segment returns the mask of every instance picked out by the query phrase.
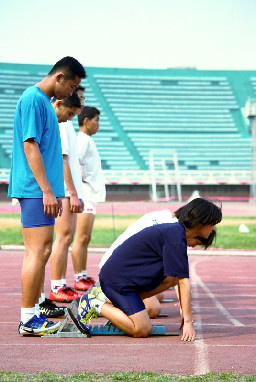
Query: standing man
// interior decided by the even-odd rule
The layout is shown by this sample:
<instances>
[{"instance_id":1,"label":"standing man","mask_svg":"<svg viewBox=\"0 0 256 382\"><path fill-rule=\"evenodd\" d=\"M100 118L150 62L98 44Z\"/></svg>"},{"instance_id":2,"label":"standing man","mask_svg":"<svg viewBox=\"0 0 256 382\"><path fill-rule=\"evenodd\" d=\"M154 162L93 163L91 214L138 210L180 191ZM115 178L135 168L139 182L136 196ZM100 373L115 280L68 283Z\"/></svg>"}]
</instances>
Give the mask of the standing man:
<instances>
[{"instance_id":1,"label":"standing man","mask_svg":"<svg viewBox=\"0 0 256 382\"><path fill-rule=\"evenodd\" d=\"M61 140L64 170L65 192L65 196L62 200L63 208L63 212L62 216L57 217L55 224L56 238L54 243L50 261L51 261L51 290L49 299L53 301L64 302L71 302L80 296L77 292L67 285L66 274L68 259L68 252L70 244L72 243L76 228L77 214L82 212L84 207L83 198L83 186L80 171L77 143L77 137L71 121L73 116L66 122L59 124ZM77 93L74 91L72 98L76 98L77 104L77 108L75 114L81 113L81 102Z\"/></svg>"},{"instance_id":2,"label":"standing man","mask_svg":"<svg viewBox=\"0 0 256 382\"><path fill-rule=\"evenodd\" d=\"M85 106L78 117L79 127L79 132L77 137L78 147L78 152L82 178L84 194L84 209L83 213L77 216L77 225L76 236L72 248L72 257L75 276L74 289L85 291L95 284L95 282L92 278L88 276L86 268L87 258L87 250L91 237L96 211L96 202L105 202L106 192L99 154L95 144L91 136L97 133L99 129L99 124L100 112L96 107Z\"/></svg>"},{"instance_id":3,"label":"standing man","mask_svg":"<svg viewBox=\"0 0 256 382\"><path fill-rule=\"evenodd\" d=\"M13 152L8 197L19 199L21 207L21 218L22 232L25 248L25 253L22 270L22 298L21 319L18 332L22 335L41 335L54 332L59 328L60 324L49 321L35 310L35 306L40 296L45 272L45 266L50 255L52 246L55 218L62 213L62 204L59 198L64 196L64 185L63 166L60 137L57 117L50 101L51 97L62 99L72 95L74 90L86 76L83 66L74 57L65 57L56 63L48 74L42 81L26 90L18 101L14 121Z\"/></svg>"}]
</instances>

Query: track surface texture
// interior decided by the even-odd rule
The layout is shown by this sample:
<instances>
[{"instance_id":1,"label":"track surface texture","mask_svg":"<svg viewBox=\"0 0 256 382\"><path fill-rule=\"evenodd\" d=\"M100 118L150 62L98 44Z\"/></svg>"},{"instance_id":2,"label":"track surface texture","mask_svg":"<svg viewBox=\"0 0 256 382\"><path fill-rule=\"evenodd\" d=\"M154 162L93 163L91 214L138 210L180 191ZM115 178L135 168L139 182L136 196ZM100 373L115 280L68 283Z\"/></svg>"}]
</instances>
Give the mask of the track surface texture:
<instances>
[{"instance_id":1,"label":"track surface texture","mask_svg":"<svg viewBox=\"0 0 256 382\"><path fill-rule=\"evenodd\" d=\"M49 372L62 373L86 372L147 371L162 373L187 374L202 374L210 372L228 372L252 374L256 372L255 356L256 352L256 307L255 303L256 293L255 277L256 269L256 257L238 256L190 255L190 272L192 287L194 324L197 332L197 340L193 343L183 343L179 337L160 336L143 339L136 339L125 336L112 336L85 338L46 338L20 337L17 331L20 314L21 294L20 273L24 251L8 251L0 250L1 279L0 284L0 304L1 310L0 333L0 371L17 371L27 373ZM162 313L167 313L169 317L162 317L152 320L152 324L165 324L167 331L178 331L180 319L174 291L166 291L165 298L174 298L176 302L162 303ZM97 278L98 266L102 253L89 253L88 268L90 275ZM73 273L71 259L69 258L67 277L69 285L73 285ZM49 292L50 280L50 267L48 263L46 273L46 296ZM94 324L104 324L107 320L100 318L91 322Z\"/></svg>"},{"instance_id":2,"label":"track surface texture","mask_svg":"<svg viewBox=\"0 0 256 382\"><path fill-rule=\"evenodd\" d=\"M144 371L179 374L202 374L210 372L229 372L251 374L256 373L255 355L256 351L256 285L255 281L256 267L256 256L239 256L217 256L216 250L210 250L200 256L193 253L189 256L192 287L192 296L194 324L197 332L197 339L192 343L183 343L179 337L160 336L143 339L134 339L127 336L110 336L86 338L46 338L20 337L17 330L20 317L21 293L20 276L24 250L0 250L0 267L1 271L0 288L0 371L17 371L27 373L49 372L62 373L87 372ZM182 204L175 202L166 203L134 202L101 203L97 207L97 214L116 215L142 214L155 210L169 208L173 212ZM162 304L162 313L168 314L168 317L159 317L151 322L155 324L164 324L167 331L177 332L180 324L179 310L174 292L172 290L165 293L165 298L174 298L174 302ZM223 202L223 216L256 216L256 204L248 202ZM98 264L103 253L94 250L89 253L88 266L89 274L97 279L98 273ZM19 205L13 206L9 203L0 203L0 213L20 213ZM73 271L70 256L69 258L67 274L68 285L73 286ZM45 292L47 297L50 289L50 266L48 262L46 270ZM98 325L107 322L103 317L91 322ZM225 253L232 254L231 250Z\"/></svg>"}]
</instances>

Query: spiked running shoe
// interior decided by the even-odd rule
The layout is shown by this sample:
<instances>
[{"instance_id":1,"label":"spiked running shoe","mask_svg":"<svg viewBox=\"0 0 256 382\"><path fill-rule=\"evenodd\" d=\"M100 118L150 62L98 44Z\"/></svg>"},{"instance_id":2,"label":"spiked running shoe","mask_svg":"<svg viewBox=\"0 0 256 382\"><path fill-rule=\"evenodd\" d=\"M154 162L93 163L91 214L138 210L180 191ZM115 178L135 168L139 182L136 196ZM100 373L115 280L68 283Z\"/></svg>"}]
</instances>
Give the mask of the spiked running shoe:
<instances>
[{"instance_id":1,"label":"spiked running shoe","mask_svg":"<svg viewBox=\"0 0 256 382\"><path fill-rule=\"evenodd\" d=\"M45 298L45 300L46 304L57 310L62 312L64 309L64 314L66 309L68 309L64 306L58 306L49 299L47 298Z\"/></svg>"},{"instance_id":2,"label":"spiked running shoe","mask_svg":"<svg viewBox=\"0 0 256 382\"><path fill-rule=\"evenodd\" d=\"M89 328L86 324L80 325L77 318L78 312L78 310L80 299L79 297L78 299L74 300L67 309L70 317L73 322L75 325L79 330L81 332L85 334L89 337L91 337L91 333Z\"/></svg>"},{"instance_id":3,"label":"spiked running shoe","mask_svg":"<svg viewBox=\"0 0 256 382\"><path fill-rule=\"evenodd\" d=\"M79 294L73 291L72 288L60 288L58 291L58 292L53 293L55 292L50 291L49 298L52 301L62 302L66 303L70 303L77 298L81 297L81 294Z\"/></svg>"},{"instance_id":4,"label":"spiked running shoe","mask_svg":"<svg viewBox=\"0 0 256 382\"><path fill-rule=\"evenodd\" d=\"M75 298L79 298L82 297L83 293L80 293L76 291L72 288L70 287L66 287L65 290L66 293L72 296L75 296Z\"/></svg>"},{"instance_id":5,"label":"spiked running shoe","mask_svg":"<svg viewBox=\"0 0 256 382\"><path fill-rule=\"evenodd\" d=\"M91 305L91 300L95 298L94 296L86 294L80 298L80 300L78 308L77 320L82 329L86 330L87 327L88 329L87 320L90 324L91 319L94 318L98 318L97 314L93 307Z\"/></svg>"},{"instance_id":6,"label":"spiked running shoe","mask_svg":"<svg viewBox=\"0 0 256 382\"><path fill-rule=\"evenodd\" d=\"M65 307L57 307L57 305L53 303L48 299L45 299L45 301L39 305L40 314L41 312L45 317L50 318L57 318L61 316L65 315Z\"/></svg>"},{"instance_id":7,"label":"spiked running shoe","mask_svg":"<svg viewBox=\"0 0 256 382\"><path fill-rule=\"evenodd\" d=\"M48 321L41 313L39 317L35 315L26 323L24 324L20 321L18 330L20 335L25 336L42 336L46 334L50 334L54 333L60 328L61 324L60 322L54 322Z\"/></svg>"},{"instance_id":8,"label":"spiked running shoe","mask_svg":"<svg viewBox=\"0 0 256 382\"><path fill-rule=\"evenodd\" d=\"M98 299L105 302L106 298L102 291L101 287L93 286L95 287L91 287L87 294L89 294ZM103 298L104 296L104 300Z\"/></svg>"},{"instance_id":9,"label":"spiked running shoe","mask_svg":"<svg viewBox=\"0 0 256 382\"><path fill-rule=\"evenodd\" d=\"M91 282L89 282L81 277L80 277L78 281L79 282L75 282L74 287L75 289L85 291L89 290L93 285Z\"/></svg>"},{"instance_id":10,"label":"spiked running shoe","mask_svg":"<svg viewBox=\"0 0 256 382\"><path fill-rule=\"evenodd\" d=\"M91 284L91 286L94 286L96 284L96 280L95 282L94 278L88 276L86 280L87 283Z\"/></svg>"}]
</instances>

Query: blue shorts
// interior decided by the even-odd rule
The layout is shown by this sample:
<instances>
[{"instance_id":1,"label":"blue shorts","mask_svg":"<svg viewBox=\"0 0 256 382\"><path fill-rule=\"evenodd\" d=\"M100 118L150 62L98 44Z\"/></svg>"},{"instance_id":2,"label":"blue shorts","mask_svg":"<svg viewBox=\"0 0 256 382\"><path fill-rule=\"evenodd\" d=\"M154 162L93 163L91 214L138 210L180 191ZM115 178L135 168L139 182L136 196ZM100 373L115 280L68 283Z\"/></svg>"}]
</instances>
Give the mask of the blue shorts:
<instances>
[{"instance_id":1,"label":"blue shorts","mask_svg":"<svg viewBox=\"0 0 256 382\"><path fill-rule=\"evenodd\" d=\"M41 198L21 198L19 200L21 208L21 223L23 227L24 228L28 228L46 226L54 225L55 223L55 218L51 218L44 214L44 210L43 199Z\"/></svg>"},{"instance_id":2,"label":"blue shorts","mask_svg":"<svg viewBox=\"0 0 256 382\"><path fill-rule=\"evenodd\" d=\"M111 288L106 285L101 279L100 282L101 288L103 292L115 307L118 308L122 311L128 316L132 315L141 311L145 310L145 306L141 298L138 294L135 293L131 295L122 295L115 291Z\"/></svg>"}]
</instances>

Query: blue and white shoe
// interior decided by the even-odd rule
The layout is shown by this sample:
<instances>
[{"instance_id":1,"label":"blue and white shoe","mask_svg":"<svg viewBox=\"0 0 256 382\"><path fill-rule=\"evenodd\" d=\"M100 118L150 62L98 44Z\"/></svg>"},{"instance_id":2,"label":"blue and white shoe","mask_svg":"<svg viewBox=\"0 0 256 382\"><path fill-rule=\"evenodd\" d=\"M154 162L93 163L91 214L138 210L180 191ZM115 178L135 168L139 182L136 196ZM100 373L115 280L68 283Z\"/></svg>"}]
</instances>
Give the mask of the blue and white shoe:
<instances>
[{"instance_id":1,"label":"blue and white shoe","mask_svg":"<svg viewBox=\"0 0 256 382\"><path fill-rule=\"evenodd\" d=\"M61 322L54 322L47 320L41 313L39 317L35 315L26 323L24 324L20 321L18 330L20 335L25 336L42 336L46 334L51 334L55 332L60 328L61 324Z\"/></svg>"},{"instance_id":2,"label":"blue and white shoe","mask_svg":"<svg viewBox=\"0 0 256 382\"><path fill-rule=\"evenodd\" d=\"M94 296L86 294L86 295L81 296L78 308L77 320L79 324L82 328L83 330L88 331L89 327L88 329L87 321L88 321L90 325L91 318L98 318L97 314L95 310L91 305L91 300L96 298Z\"/></svg>"}]
</instances>

